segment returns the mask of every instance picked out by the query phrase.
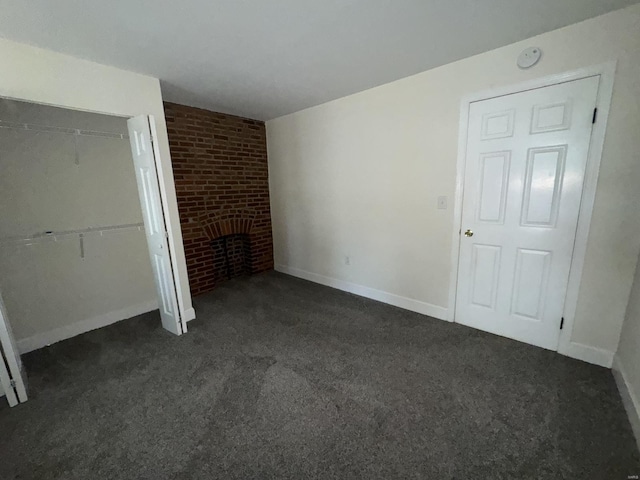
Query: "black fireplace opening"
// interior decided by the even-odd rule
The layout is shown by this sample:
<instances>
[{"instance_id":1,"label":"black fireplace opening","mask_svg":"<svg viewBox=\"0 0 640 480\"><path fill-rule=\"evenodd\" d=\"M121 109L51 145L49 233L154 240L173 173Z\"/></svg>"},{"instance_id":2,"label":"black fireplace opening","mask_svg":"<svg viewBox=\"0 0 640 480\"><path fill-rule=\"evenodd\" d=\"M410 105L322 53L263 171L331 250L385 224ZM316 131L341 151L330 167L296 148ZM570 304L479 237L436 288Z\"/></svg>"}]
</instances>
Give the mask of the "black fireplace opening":
<instances>
[{"instance_id":1,"label":"black fireplace opening","mask_svg":"<svg viewBox=\"0 0 640 480\"><path fill-rule=\"evenodd\" d=\"M213 253L214 267L214 281L217 284L236 277L251 274L251 256L249 234L231 234L216 238L211 243Z\"/></svg>"}]
</instances>

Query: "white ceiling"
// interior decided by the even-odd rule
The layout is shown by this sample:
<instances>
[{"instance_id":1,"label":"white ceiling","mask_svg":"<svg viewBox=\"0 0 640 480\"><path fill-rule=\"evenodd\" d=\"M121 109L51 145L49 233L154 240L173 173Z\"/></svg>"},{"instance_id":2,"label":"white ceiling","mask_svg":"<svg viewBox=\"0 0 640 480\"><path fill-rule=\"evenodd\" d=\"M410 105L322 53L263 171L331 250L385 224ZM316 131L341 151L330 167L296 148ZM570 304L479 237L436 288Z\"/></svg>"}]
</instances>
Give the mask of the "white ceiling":
<instances>
[{"instance_id":1,"label":"white ceiling","mask_svg":"<svg viewBox=\"0 0 640 480\"><path fill-rule=\"evenodd\" d=\"M0 9L0 36L160 78L166 100L264 120L274 118L520 40L635 3L640 0L127 0L2 0Z\"/></svg>"}]
</instances>

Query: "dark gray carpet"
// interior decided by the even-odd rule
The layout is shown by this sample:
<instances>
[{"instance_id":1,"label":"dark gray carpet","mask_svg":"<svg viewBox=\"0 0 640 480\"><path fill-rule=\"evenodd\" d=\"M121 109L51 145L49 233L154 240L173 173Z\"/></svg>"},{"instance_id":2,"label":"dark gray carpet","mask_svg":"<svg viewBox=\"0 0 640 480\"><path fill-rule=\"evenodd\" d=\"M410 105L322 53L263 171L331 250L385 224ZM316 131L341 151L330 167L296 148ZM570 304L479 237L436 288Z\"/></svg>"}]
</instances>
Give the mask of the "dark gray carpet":
<instances>
[{"instance_id":1,"label":"dark gray carpet","mask_svg":"<svg viewBox=\"0 0 640 480\"><path fill-rule=\"evenodd\" d=\"M140 316L24 356L29 375L31 400L18 408L0 407L0 479L312 479L624 479L640 472L640 457L610 371L533 347L413 313L272 272L250 278L233 280L210 294L195 299L198 316L187 335L175 337L161 329L157 313Z\"/></svg>"}]
</instances>

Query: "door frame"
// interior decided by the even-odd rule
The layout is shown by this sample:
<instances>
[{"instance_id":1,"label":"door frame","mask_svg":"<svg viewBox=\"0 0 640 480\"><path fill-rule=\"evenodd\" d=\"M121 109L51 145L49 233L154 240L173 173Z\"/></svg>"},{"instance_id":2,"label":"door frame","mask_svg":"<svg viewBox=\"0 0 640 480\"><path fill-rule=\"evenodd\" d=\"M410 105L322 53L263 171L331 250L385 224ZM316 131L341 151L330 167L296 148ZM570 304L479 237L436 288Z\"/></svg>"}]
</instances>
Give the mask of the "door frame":
<instances>
[{"instance_id":1,"label":"door frame","mask_svg":"<svg viewBox=\"0 0 640 480\"><path fill-rule=\"evenodd\" d=\"M460 237L464 189L469 112L472 103L596 76L600 76L596 103L597 113L597 120L592 131L590 142L575 240L563 311L564 325L560 333L557 351L565 355L586 360L579 353L582 349L571 344L571 336L573 331L579 291L586 254L586 250L596 192L598 178L613 90L614 79L617 62L614 61L547 76L507 86L498 87L464 96L460 104L460 111L455 193L454 198L452 244L449 296L448 321L455 322L455 315L458 280L459 257L461 241ZM608 360L603 358L601 364L606 364Z\"/></svg>"}]
</instances>

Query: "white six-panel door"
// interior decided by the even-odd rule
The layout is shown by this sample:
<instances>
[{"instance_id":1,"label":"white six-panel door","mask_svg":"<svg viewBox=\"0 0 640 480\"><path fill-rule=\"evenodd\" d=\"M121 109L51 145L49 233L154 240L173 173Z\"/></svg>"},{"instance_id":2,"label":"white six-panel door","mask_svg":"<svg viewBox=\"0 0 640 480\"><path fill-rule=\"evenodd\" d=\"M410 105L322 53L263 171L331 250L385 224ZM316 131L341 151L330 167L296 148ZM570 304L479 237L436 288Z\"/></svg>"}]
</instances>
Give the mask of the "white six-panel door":
<instances>
[{"instance_id":1,"label":"white six-panel door","mask_svg":"<svg viewBox=\"0 0 640 480\"><path fill-rule=\"evenodd\" d=\"M472 103L469 112L459 265L455 321L473 327L556 351L573 250L599 81L599 76L584 79Z\"/></svg>"},{"instance_id":2,"label":"white six-panel door","mask_svg":"<svg viewBox=\"0 0 640 480\"><path fill-rule=\"evenodd\" d=\"M150 125L151 117L147 116L140 116L127 120L139 194L141 204L146 236L159 303L159 308L163 327L174 334L179 335L186 331L186 324L181 320L179 311L167 237L167 233L161 200L156 165L156 161Z\"/></svg>"}]
</instances>

